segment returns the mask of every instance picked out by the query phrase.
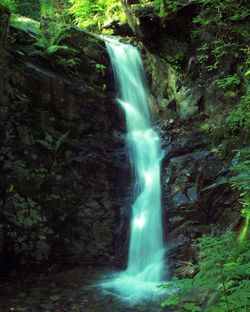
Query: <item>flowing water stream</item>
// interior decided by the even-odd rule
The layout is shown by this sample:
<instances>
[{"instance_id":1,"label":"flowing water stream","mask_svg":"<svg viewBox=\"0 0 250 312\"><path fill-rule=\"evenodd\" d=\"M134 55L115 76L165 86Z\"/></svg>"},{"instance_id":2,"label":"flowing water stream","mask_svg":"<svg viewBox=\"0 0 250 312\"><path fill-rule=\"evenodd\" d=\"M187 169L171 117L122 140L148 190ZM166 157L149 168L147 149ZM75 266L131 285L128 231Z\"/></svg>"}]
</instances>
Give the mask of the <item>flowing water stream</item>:
<instances>
[{"instance_id":1,"label":"flowing water stream","mask_svg":"<svg viewBox=\"0 0 250 312\"><path fill-rule=\"evenodd\" d=\"M164 256L162 222L161 199L160 168L161 156L160 139L152 127L152 123L148 103L149 96L141 57L137 48L130 45L121 43L115 39L107 39L106 44L111 61L116 83L118 88L118 94L117 101L124 111L126 117L127 133L126 137L128 152L135 179L134 190L134 198L130 228L130 238L128 264L126 271L124 271L104 286L116 289L121 295L131 301L135 301L146 295L147 291L152 289L162 281L163 275Z\"/></svg>"}]
</instances>

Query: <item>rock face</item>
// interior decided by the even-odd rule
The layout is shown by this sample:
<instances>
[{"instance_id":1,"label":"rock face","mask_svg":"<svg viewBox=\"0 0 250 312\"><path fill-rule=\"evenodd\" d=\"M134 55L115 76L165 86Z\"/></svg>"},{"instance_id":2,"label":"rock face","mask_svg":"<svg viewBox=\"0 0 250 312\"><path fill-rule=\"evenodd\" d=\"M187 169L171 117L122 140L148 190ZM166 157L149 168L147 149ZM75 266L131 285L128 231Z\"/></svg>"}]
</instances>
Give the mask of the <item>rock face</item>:
<instances>
[{"instance_id":1,"label":"rock face","mask_svg":"<svg viewBox=\"0 0 250 312\"><path fill-rule=\"evenodd\" d=\"M211 150L209 142L204 134L194 131L190 132L186 131L176 137L173 130L168 130L169 140L165 148L166 155L163 162L163 195L166 232L166 236L170 274L175 274L180 276L184 276L188 274L188 265L195 260L195 252L191 245L195 239L203 235L219 234L228 229L232 229L238 223L240 216L240 205L238 201L239 195L230 188L230 163L225 163L222 158L215 155Z\"/></svg>"},{"instance_id":2,"label":"rock face","mask_svg":"<svg viewBox=\"0 0 250 312\"><path fill-rule=\"evenodd\" d=\"M190 23L191 17L197 13L197 7L194 3L182 8L173 16L166 21L165 30L158 33L142 51L151 93L150 104L162 138L164 155L162 171L163 199L165 233L170 275L177 275L181 277L188 275L189 264L195 261L195 252L192 246L194 239L203 235L218 234L228 229L233 229L240 220L240 213L239 194L230 188L231 164L216 152L220 143L220 132L223 127L224 117L238 99L230 100L226 99L221 89L215 84L215 80L219 78L221 73L228 74L234 70L235 64L229 60L223 60L216 71L208 71L204 64L199 62L195 50L199 46L203 39L193 35L194 28Z\"/></svg>"},{"instance_id":3,"label":"rock face","mask_svg":"<svg viewBox=\"0 0 250 312\"><path fill-rule=\"evenodd\" d=\"M11 26L8 43L2 54L0 61L1 74L0 79L0 143L1 196L0 205L0 265L50 263L114 264L125 266L128 246L131 194L132 187L129 166L124 147L124 123L119 108L114 102L112 77L107 53L103 42L94 36L75 28L66 29L58 38L56 43L45 51L37 44L37 38L30 30L20 29ZM153 31L154 35L142 50L151 93L150 103L162 140L164 155L162 168L163 201L165 233L170 275L176 274L182 276L188 275L188 265L196 257L192 245L194 239L205 234L216 234L234 226L240 218L238 196L230 187L230 162L226 162L214 151L218 147L211 134L212 126L209 121L217 118L223 122L223 115L230 106L225 107L222 91L215 85L214 80L219 77L220 71L229 72L233 65L226 59L215 73L208 73L193 52L200 39L193 37L190 24L190 16L196 15L197 5L191 4L184 7L167 21L166 31L157 32L159 25ZM0 43L6 42L8 16L0 26ZM145 24L151 17L147 14Z\"/></svg>"},{"instance_id":4,"label":"rock face","mask_svg":"<svg viewBox=\"0 0 250 312\"><path fill-rule=\"evenodd\" d=\"M67 29L55 47L55 51L43 52L39 47L30 45L34 41L34 35L24 30L11 28L10 33L12 44L8 46L0 65L5 75L1 75L0 108L1 143L0 156L2 180L0 185L1 199L0 224L0 257L2 265L19 264L64 262L68 263L111 264L115 255L114 232L121 195L119 179L123 174L126 163L121 133L124 129L118 106L112 101L113 95L108 92L113 88L109 74L106 68L110 65L103 42L95 37L74 28ZM61 45L71 47L65 51L60 49Z\"/></svg>"}]
</instances>

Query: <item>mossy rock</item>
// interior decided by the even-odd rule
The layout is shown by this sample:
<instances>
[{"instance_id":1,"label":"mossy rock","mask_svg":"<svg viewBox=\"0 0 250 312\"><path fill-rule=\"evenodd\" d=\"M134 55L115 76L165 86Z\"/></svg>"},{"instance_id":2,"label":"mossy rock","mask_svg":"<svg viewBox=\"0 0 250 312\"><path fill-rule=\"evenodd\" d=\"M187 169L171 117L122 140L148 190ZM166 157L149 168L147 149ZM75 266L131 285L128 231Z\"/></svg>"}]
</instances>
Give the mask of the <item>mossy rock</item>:
<instances>
[{"instance_id":1,"label":"mossy rock","mask_svg":"<svg viewBox=\"0 0 250 312\"><path fill-rule=\"evenodd\" d=\"M105 61L105 59L107 54L104 41L99 37L88 32L87 32L75 27L71 27L65 29L59 34L57 39L56 40L56 44L60 45L69 46L69 47L82 52L87 56L95 59L97 58L101 58L100 61ZM104 60L103 58L103 53L105 56Z\"/></svg>"}]
</instances>

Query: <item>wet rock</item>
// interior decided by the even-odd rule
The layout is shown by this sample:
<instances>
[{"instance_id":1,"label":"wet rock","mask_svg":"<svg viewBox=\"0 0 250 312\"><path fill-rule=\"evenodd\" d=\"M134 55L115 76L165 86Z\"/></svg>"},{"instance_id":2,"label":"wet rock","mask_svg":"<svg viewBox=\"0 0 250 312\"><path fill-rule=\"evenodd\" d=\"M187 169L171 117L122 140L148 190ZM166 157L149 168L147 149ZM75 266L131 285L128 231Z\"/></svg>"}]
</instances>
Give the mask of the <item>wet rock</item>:
<instances>
[{"instance_id":1,"label":"wet rock","mask_svg":"<svg viewBox=\"0 0 250 312\"><path fill-rule=\"evenodd\" d=\"M175 274L183 277L185 270L181 268L184 264L194 260L195 254L192 245L193 241L198 237L214 233L215 229L217 234L231 227L232 228L237 222L240 211L240 206L237 200L238 196L237 192L233 192L230 185L230 164L226 164L220 157L213 154L209 149L208 140L200 135L191 131L180 134L176 137L172 135L170 130L170 137L175 138L166 146L167 150L164 163L163 189L163 199L166 216L166 236L169 246L168 256L170 265L170 275Z\"/></svg>"},{"instance_id":2,"label":"wet rock","mask_svg":"<svg viewBox=\"0 0 250 312\"><path fill-rule=\"evenodd\" d=\"M200 87L198 86L194 86L193 88L187 87L189 88L183 87L182 87L176 95L177 107L177 112L180 117L185 119L196 114L198 111L199 107L199 103L203 95L203 93Z\"/></svg>"},{"instance_id":3,"label":"wet rock","mask_svg":"<svg viewBox=\"0 0 250 312\"><path fill-rule=\"evenodd\" d=\"M210 115L215 113L218 109L222 109L222 94L220 89L213 83L211 83L211 84L206 90L204 97L204 110L207 115Z\"/></svg>"},{"instance_id":4,"label":"wet rock","mask_svg":"<svg viewBox=\"0 0 250 312\"><path fill-rule=\"evenodd\" d=\"M181 206L188 203L188 198L182 193L180 192L173 195L173 203L176 207Z\"/></svg>"},{"instance_id":5,"label":"wet rock","mask_svg":"<svg viewBox=\"0 0 250 312\"><path fill-rule=\"evenodd\" d=\"M13 25L11 25L10 29L12 40L13 40L17 43L23 44L26 45L33 44L37 41L37 37L36 36L33 32L23 29L17 27Z\"/></svg>"},{"instance_id":6,"label":"wet rock","mask_svg":"<svg viewBox=\"0 0 250 312\"><path fill-rule=\"evenodd\" d=\"M17 39L9 42L9 54L5 61L6 75L0 77L1 93L0 109L4 111L4 118L0 118L0 127L5 130L5 134L0 136L1 146L5 146L0 152L3 163L3 175L7 176L6 182L0 184L0 190L3 194L0 228L0 254L6 265L20 264L67 263L110 264L113 260L115 249L113 235L119 213L119 202L124 193L119 186L120 177L129 169L125 154L123 137L118 140L116 134L125 132L118 105L113 102L113 95L102 90L103 83L112 88L112 82L107 72L102 73L97 70L96 64L102 64L104 69L108 66L109 60L103 41L92 35L76 28L65 29L67 36L61 36L58 45L67 45L76 50L79 61L79 76L60 64L60 59L68 55L41 53L39 45L31 45L33 38L30 33L12 27L9 34ZM12 176L13 180L7 180Z\"/></svg>"},{"instance_id":7,"label":"wet rock","mask_svg":"<svg viewBox=\"0 0 250 312\"><path fill-rule=\"evenodd\" d=\"M187 191L187 195L190 201L192 202L196 202L198 198L197 197L197 191L195 187L190 187L192 188L188 188Z\"/></svg>"}]
</instances>

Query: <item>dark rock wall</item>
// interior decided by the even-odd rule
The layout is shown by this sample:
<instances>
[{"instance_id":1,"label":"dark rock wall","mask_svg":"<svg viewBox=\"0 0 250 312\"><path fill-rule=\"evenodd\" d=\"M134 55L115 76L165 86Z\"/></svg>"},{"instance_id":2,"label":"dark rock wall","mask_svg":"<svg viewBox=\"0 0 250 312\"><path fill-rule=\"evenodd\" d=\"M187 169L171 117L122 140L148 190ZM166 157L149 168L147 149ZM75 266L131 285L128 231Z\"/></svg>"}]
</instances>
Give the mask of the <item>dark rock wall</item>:
<instances>
[{"instance_id":1,"label":"dark rock wall","mask_svg":"<svg viewBox=\"0 0 250 312\"><path fill-rule=\"evenodd\" d=\"M219 136L223 128L223 119L237 100L231 101L225 98L222 90L213 82L223 74L229 74L235 67L235 63L227 59L222 61L217 71L209 72L197 59L195 51L204 38L193 37L193 27L190 22L191 17L195 15L197 7L191 5L184 8L174 16L169 18L166 22L165 28L154 35L150 42L145 42L146 48L142 48L142 52L151 92L150 105L161 136L164 154L162 169L162 194L167 255L170 275L176 274L183 277L188 274L189 263L195 261L195 252L192 246L195 239L203 235L219 234L229 229L233 229L240 221L240 211L239 194L230 187L231 168L233 160L225 159L216 152L221 142Z\"/></svg>"},{"instance_id":2,"label":"dark rock wall","mask_svg":"<svg viewBox=\"0 0 250 312\"><path fill-rule=\"evenodd\" d=\"M67 30L69 36L64 36L63 45L67 44L77 50L78 65L74 69L62 66L61 55L47 55L37 45L33 34L12 27L9 36L9 43L1 60L0 121L1 135L0 164L1 175L0 190L1 194L0 227L0 256L2 265L45 263L53 264L58 262L69 263L112 264L116 253L114 233L123 191L120 182L126 166L122 136L124 125L120 111L109 91L104 91L104 87L113 90L112 78L108 71L109 62L104 43L93 36L73 28ZM103 66L102 73L95 64Z\"/></svg>"},{"instance_id":3,"label":"dark rock wall","mask_svg":"<svg viewBox=\"0 0 250 312\"><path fill-rule=\"evenodd\" d=\"M7 47L1 51L0 106L1 147L0 152L1 173L0 190L1 194L0 223L0 259L2 265L45 263L76 263L125 265L128 251L130 210L132 187L129 165L124 146L124 120L118 106L114 102L114 87L108 56L102 41L91 35L73 28L67 29L57 44L69 46L71 50L57 49L52 53L44 52L37 44L37 40L33 33L11 27ZM188 272L188 263L195 260L195 253L192 246L194 239L205 234L217 234L236 225L240 217L240 206L237 193L230 189L231 163L214 152L217 147L209 130L211 119L222 118L233 103L224 103L223 94L214 83L220 71L229 72L233 65L226 59L216 73L208 73L197 60L194 51L200 39L193 37L189 17L195 14L197 7L187 7L167 21L165 30L158 23L155 34L142 50L151 93L150 105L161 136L164 154L162 166L162 195L166 245L170 275L185 276ZM1 30L1 38L6 38L6 22Z\"/></svg>"},{"instance_id":4,"label":"dark rock wall","mask_svg":"<svg viewBox=\"0 0 250 312\"><path fill-rule=\"evenodd\" d=\"M231 189L230 182L230 178L232 174L230 170L231 163L227 163L220 157L214 154L211 148L211 144L204 134L196 131L186 131L176 137L173 129L168 129L169 142L164 147L166 154L163 163L163 203L165 219L165 224L166 246L168 250L168 258L171 274L176 274L180 276L185 276L188 272L188 263L195 261L195 252L192 245L195 239L203 235L218 235L229 229L233 229L240 220L240 213L241 207L239 201L239 194Z\"/></svg>"}]
</instances>

